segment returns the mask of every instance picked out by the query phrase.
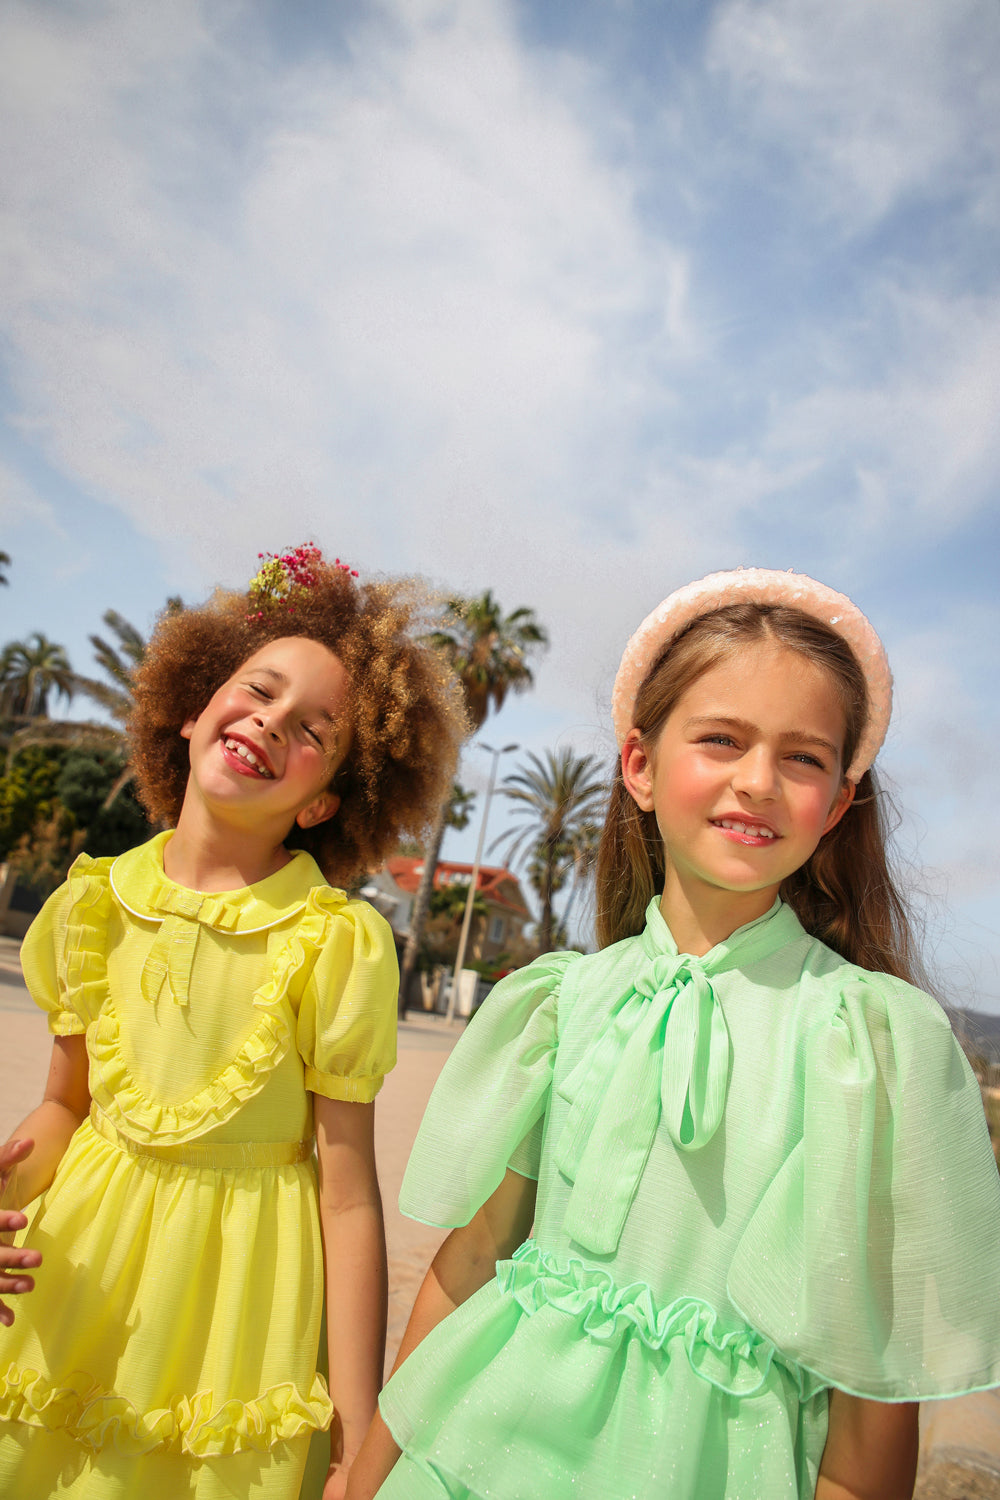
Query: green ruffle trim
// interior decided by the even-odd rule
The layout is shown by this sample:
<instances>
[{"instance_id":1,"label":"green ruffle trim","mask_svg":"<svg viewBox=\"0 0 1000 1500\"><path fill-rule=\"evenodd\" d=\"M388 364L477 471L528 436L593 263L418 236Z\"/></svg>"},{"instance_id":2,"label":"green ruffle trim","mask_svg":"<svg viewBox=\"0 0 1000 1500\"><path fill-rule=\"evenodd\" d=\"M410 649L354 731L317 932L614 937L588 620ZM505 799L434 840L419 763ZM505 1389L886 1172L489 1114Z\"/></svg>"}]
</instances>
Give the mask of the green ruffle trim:
<instances>
[{"instance_id":1,"label":"green ruffle trim","mask_svg":"<svg viewBox=\"0 0 1000 1500\"><path fill-rule=\"evenodd\" d=\"M528 1240L509 1261L498 1263L497 1280L501 1291L512 1296L525 1313L534 1314L545 1306L554 1308L578 1321L582 1333L600 1343L613 1344L630 1335L637 1337L651 1350L662 1351L678 1340L694 1373L725 1393L742 1398L756 1394L765 1384L776 1360L794 1381L800 1401L807 1400L828 1383L782 1358L772 1343L745 1323L725 1325L709 1302L686 1296L659 1308L647 1283L639 1281L620 1288L603 1268L588 1266L573 1256L564 1262Z\"/></svg>"},{"instance_id":2,"label":"green ruffle trim","mask_svg":"<svg viewBox=\"0 0 1000 1500\"><path fill-rule=\"evenodd\" d=\"M236 1054L211 1082L181 1103L170 1105L147 1098L131 1075L122 1052L119 1020L109 989L105 946L114 899L110 889L110 860L93 860L81 855L70 872L69 883L73 903L68 916L65 954L69 1007L87 1021L91 1094L98 1106L122 1132L138 1142L168 1145L189 1141L225 1123L250 1099L259 1093L292 1044L289 1008L283 1003L294 980L324 944L330 919L343 913L346 897L335 888L313 888L287 942L276 956L269 977L252 997L258 1019Z\"/></svg>"},{"instance_id":3,"label":"green ruffle trim","mask_svg":"<svg viewBox=\"0 0 1000 1500\"><path fill-rule=\"evenodd\" d=\"M66 1384L56 1385L38 1372L10 1366L0 1378L0 1419L63 1432L95 1453L111 1446L119 1453L137 1456L157 1451L181 1453L194 1458L207 1458L250 1450L267 1451L276 1444L328 1427L334 1410L322 1377L316 1374L308 1398L292 1383L277 1384L247 1403L234 1399L219 1403L211 1390L177 1398L170 1406L141 1412L124 1397L103 1389L83 1372L74 1372Z\"/></svg>"}]
</instances>

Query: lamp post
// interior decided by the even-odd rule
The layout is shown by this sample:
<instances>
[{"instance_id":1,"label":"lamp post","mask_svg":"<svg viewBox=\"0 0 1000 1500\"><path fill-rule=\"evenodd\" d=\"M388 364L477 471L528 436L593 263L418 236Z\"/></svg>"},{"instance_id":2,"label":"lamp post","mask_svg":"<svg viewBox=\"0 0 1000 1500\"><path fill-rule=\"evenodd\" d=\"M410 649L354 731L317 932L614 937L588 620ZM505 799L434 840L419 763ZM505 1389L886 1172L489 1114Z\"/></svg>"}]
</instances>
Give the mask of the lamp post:
<instances>
[{"instance_id":1,"label":"lamp post","mask_svg":"<svg viewBox=\"0 0 1000 1500\"><path fill-rule=\"evenodd\" d=\"M487 751L493 757L484 806L476 853L472 871L448 1002L446 1017L448 1023L453 1021L457 1002L460 977L464 963L485 839L489 810L495 784L497 769L500 757L519 748L516 742L497 749L478 741L478 747Z\"/></svg>"}]
</instances>

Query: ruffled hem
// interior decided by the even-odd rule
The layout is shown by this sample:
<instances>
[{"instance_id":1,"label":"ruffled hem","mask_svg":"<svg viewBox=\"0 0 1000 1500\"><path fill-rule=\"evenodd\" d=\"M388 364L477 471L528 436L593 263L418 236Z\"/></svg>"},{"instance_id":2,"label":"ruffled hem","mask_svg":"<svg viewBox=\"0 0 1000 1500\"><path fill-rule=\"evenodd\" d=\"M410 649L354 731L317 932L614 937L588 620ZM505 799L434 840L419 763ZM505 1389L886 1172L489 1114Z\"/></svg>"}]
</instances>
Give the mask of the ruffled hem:
<instances>
[{"instance_id":1,"label":"ruffled hem","mask_svg":"<svg viewBox=\"0 0 1000 1500\"><path fill-rule=\"evenodd\" d=\"M782 1357L773 1343L745 1323L726 1326L709 1302L686 1296L658 1308L649 1285L639 1281L620 1288L608 1272L571 1257L564 1262L529 1240L507 1261L497 1265L497 1281L501 1292L510 1294L527 1315L549 1306L579 1321L582 1334L607 1345L632 1332L650 1349L659 1351L679 1339L692 1372L726 1394L743 1398L763 1390L775 1361L790 1376L802 1402L830 1383Z\"/></svg>"},{"instance_id":2,"label":"ruffled hem","mask_svg":"<svg viewBox=\"0 0 1000 1500\"><path fill-rule=\"evenodd\" d=\"M126 1398L102 1388L83 1372L75 1372L66 1384L56 1385L38 1372L11 1366L0 1378L0 1419L61 1431L95 1453L112 1446L117 1453L135 1456L171 1451L200 1459L251 1450L265 1451L280 1443L329 1426L334 1411L322 1377L316 1375L308 1398L292 1383L274 1385L249 1402L232 1399L220 1403L211 1390L177 1398L171 1405L141 1412Z\"/></svg>"},{"instance_id":3,"label":"ruffled hem","mask_svg":"<svg viewBox=\"0 0 1000 1500\"><path fill-rule=\"evenodd\" d=\"M275 960L268 979L252 997L258 1020L234 1057L210 1083L179 1104L166 1104L146 1097L130 1073L122 1051L119 1019L110 994L105 947L113 901L110 888L110 860L94 860L81 855L68 875L72 903L68 918L65 956L69 1008L88 1022L91 1096L111 1121L134 1140L165 1145L191 1140L227 1122L250 1099L259 1093L292 1044L292 1030L285 1000L293 980L314 953L322 946L331 917L341 912L346 900L344 892L323 886L310 889L303 914Z\"/></svg>"}]
</instances>

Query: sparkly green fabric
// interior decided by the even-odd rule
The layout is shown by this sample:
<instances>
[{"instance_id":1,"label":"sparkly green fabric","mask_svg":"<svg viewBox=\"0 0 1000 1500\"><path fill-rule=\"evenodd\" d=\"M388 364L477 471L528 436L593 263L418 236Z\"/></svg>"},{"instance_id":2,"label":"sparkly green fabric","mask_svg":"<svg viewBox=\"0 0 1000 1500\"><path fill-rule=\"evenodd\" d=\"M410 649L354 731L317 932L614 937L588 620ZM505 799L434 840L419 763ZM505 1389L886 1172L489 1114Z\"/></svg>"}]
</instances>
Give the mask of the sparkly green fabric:
<instances>
[{"instance_id":1,"label":"sparkly green fabric","mask_svg":"<svg viewBox=\"0 0 1000 1500\"><path fill-rule=\"evenodd\" d=\"M551 954L499 984L451 1057L427 1110L404 1181L401 1208L437 1226L466 1224L511 1167L540 1181L534 1235L483 1289L434 1330L385 1388L382 1412L405 1454L380 1492L383 1497L650 1497L692 1500L811 1497L825 1440L829 1385L878 1400L915 1400L1000 1385L1000 1189L975 1082L938 1004L903 982L859 970L804 933L791 909L780 904L699 959L679 954L654 900L643 933L595 955Z\"/></svg>"}]
</instances>

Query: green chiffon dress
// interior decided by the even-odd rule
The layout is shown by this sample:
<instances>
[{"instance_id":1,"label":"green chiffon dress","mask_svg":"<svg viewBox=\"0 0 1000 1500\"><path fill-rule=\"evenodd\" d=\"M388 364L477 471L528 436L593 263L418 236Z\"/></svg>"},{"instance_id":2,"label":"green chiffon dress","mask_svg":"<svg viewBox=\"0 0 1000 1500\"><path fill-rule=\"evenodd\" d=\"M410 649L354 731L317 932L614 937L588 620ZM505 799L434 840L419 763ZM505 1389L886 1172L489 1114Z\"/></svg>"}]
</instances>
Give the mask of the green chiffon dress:
<instances>
[{"instance_id":1,"label":"green chiffon dress","mask_svg":"<svg viewBox=\"0 0 1000 1500\"><path fill-rule=\"evenodd\" d=\"M488 1284L432 1332L385 1387L380 1407L404 1454L379 1492L383 1500L574 1500L664 1496L674 1500L780 1500L813 1496L825 1441L830 1386L880 1401L916 1401L1000 1385L1000 1188L976 1084L941 1008L900 980L860 970L805 933L791 909L781 903L700 958L679 953L654 899L642 934L593 955L550 954L499 984L447 1063L421 1126L399 1199L406 1214L437 1226L465 1225L511 1169L539 1180L534 1233Z\"/></svg>"}]
</instances>

